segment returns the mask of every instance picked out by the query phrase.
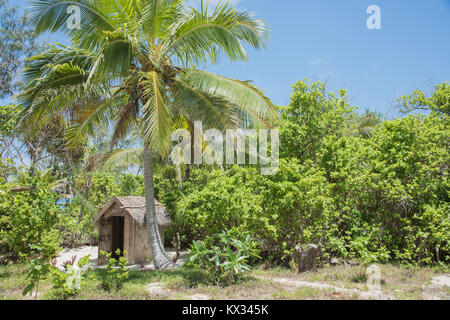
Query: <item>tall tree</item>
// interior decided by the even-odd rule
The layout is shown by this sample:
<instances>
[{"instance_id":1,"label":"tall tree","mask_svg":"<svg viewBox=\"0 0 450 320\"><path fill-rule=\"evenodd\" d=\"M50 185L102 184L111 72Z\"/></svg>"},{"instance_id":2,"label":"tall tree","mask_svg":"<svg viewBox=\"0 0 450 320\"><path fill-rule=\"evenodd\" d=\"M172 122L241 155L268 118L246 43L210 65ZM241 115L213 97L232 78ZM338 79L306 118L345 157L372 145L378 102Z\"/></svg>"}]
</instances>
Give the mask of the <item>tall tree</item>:
<instances>
[{"instance_id":1,"label":"tall tree","mask_svg":"<svg viewBox=\"0 0 450 320\"><path fill-rule=\"evenodd\" d=\"M9 6L5 0L0 0L0 98L4 98L13 94L20 82L17 79L17 73L23 65L26 58L35 53L37 47L37 43L35 39L35 35L32 24L26 12L20 17L17 11L17 7Z\"/></svg>"},{"instance_id":2,"label":"tall tree","mask_svg":"<svg viewBox=\"0 0 450 320\"><path fill-rule=\"evenodd\" d=\"M206 126L218 128L235 127L248 124L248 120L268 126L276 120L276 109L263 92L247 81L240 81L197 69L196 66L218 61L224 56L232 60L247 60L244 43L257 48L264 47L268 32L266 24L249 13L238 11L228 4L219 4L211 11L204 5L200 11L192 8L186 11L182 0L73 0L69 1L51 0L35 0L31 11L37 33L62 31L67 34L73 46L53 48L46 52L33 58L25 72L27 87L19 97L19 103L23 107L22 122L29 123L38 120L43 114L64 110L77 116L77 124L73 127L69 136L73 140L95 130L97 124L106 121L114 121L113 143L120 141L134 125L139 126L144 146L144 165L146 208L146 219L149 231L149 240L155 268L169 268L175 266L165 253L158 233L155 215L152 152L166 154L171 146L171 132L174 119L182 118L203 121ZM79 10L80 15L72 16Z\"/></svg>"}]
</instances>

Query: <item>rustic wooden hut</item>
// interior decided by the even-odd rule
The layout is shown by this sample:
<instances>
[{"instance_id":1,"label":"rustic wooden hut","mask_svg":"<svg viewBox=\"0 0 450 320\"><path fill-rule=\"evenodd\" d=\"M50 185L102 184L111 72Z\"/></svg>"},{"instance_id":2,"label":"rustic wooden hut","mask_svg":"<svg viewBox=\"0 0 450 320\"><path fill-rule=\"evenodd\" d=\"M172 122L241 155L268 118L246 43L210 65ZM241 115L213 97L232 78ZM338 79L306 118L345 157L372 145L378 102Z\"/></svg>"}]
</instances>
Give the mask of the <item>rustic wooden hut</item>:
<instances>
[{"instance_id":1,"label":"rustic wooden hut","mask_svg":"<svg viewBox=\"0 0 450 320\"><path fill-rule=\"evenodd\" d=\"M127 251L125 256L130 264L139 264L147 262L151 257L151 252L148 241L148 232L145 220L145 198L137 196L130 196L126 197L114 197L105 205L100 210L94 220L94 227L98 227L99 231L99 251L98 264L101 265L107 263L106 258L100 255L100 251L110 252L114 252L118 249ZM155 205L158 228L162 243L164 243L164 229L172 223L170 215L162 204L155 200Z\"/></svg>"}]
</instances>

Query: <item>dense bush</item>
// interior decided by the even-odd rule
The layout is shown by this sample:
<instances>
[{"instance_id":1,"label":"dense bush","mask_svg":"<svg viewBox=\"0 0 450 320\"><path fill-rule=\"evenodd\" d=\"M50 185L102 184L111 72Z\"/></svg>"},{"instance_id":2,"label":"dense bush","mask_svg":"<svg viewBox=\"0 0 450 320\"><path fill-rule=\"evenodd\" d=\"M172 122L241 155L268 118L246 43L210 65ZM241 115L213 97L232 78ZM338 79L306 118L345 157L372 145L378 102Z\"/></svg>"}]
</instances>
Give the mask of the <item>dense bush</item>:
<instances>
[{"instance_id":1,"label":"dense bush","mask_svg":"<svg viewBox=\"0 0 450 320\"><path fill-rule=\"evenodd\" d=\"M192 239L204 239L223 230L228 230L234 227L244 226L254 238L260 240L261 255L267 260L281 262L288 264L294 255L295 244L323 241L332 237L336 212L333 208L333 200L323 172L313 167L311 163L307 165L300 165L297 159L289 160L281 159L280 168L276 175L267 177L261 176L256 169L235 167L225 172L219 170L211 172L210 179L204 188L192 192L180 201L178 208L177 215L181 230Z\"/></svg>"},{"instance_id":2,"label":"dense bush","mask_svg":"<svg viewBox=\"0 0 450 320\"><path fill-rule=\"evenodd\" d=\"M280 168L276 175L268 177L264 185L262 207L265 217L269 220L270 226L268 234L261 235L263 240L263 249L269 260L288 264L294 256L294 249L297 244L322 243L330 240L336 245L339 241L335 237L337 230L337 215L332 198L330 185L327 183L324 172L309 161L301 165L297 159L281 159Z\"/></svg>"},{"instance_id":3,"label":"dense bush","mask_svg":"<svg viewBox=\"0 0 450 320\"><path fill-rule=\"evenodd\" d=\"M383 261L394 260L408 262L430 263L434 261L448 261L450 233L448 195L448 167L450 162L449 147L449 118L434 114L427 117L411 116L391 121L387 121L374 131L370 140L351 138L330 139L324 144L322 161L333 189L333 196L349 238L349 250L370 261L379 260Z\"/></svg>"},{"instance_id":4,"label":"dense bush","mask_svg":"<svg viewBox=\"0 0 450 320\"><path fill-rule=\"evenodd\" d=\"M44 252L47 257L57 253L59 249L59 232L58 227L62 213L60 207L56 205L57 194L48 190L46 186L42 185L36 180L34 184L36 189L31 191L16 193L11 192L12 186L8 184L4 184L0 186L0 246L3 252L13 253L13 257L23 260Z\"/></svg>"},{"instance_id":5,"label":"dense bush","mask_svg":"<svg viewBox=\"0 0 450 320\"><path fill-rule=\"evenodd\" d=\"M232 173L216 170L210 173L209 180L205 187L197 190L193 190L186 194L179 202L176 217L176 221L182 234L188 235L187 241L200 240L212 235L242 225L246 226L250 230L264 227L262 223L263 219L260 201L260 195L253 192L250 184L244 183L237 176L229 175ZM256 172L252 174L252 178L257 177Z\"/></svg>"},{"instance_id":6,"label":"dense bush","mask_svg":"<svg viewBox=\"0 0 450 320\"><path fill-rule=\"evenodd\" d=\"M231 227L243 226L260 242L261 254L266 260L286 264L293 258L296 244L321 243L325 250L323 260L334 256L350 259L356 258L368 263L376 261L429 264L440 261L449 263L450 255L450 218L448 168L450 161L450 121L447 114L440 112L432 113L427 116L409 116L385 122L365 135L354 134L352 127L358 119L345 97L345 92L327 93L324 84L299 82L295 85L290 105L282 109L280 169L276 175L263 177L255 168L235 167L225 171L194 170L190 181L186 183L184 195L176 205L176 224L189 240L204 239ZM435 94L432 101L441 101ZM357 126L362 126L366 122L362 121Z\"/></svg>"},{"instance_id":7,"label":"dense bush","mask_svg":"<svg viewBox=\"0 0 450 320\"><path fill-rule=\"evenodd\" d=\"M144 196L144 181L142 175L126 174L120 174L112 172L93 172L91 177L89 192L87 199L91 204L97 207L101 206L108 202L113 196ZM85 187L85 180L83 175L80 175L77 179L77 190L83 190Z\"/></svg>"},{"instance_id":8,"label":"dense bush","mask_svg":"<svg viewBox=\"0 0 450 320\"><path fill-rule=\"evenodd\" d=\"M89 192L88 198L89 202L98 207L104 205L113 196L119 196L121 190L118 177L114 173L110 172L102 173L104 172L94 172L92 176L91 185ZM81 174L78 180L78 185L77 189L81 191L85 182Z\"/></svg>"},{"instance_id":9,"label":"dense bush","mask_svg":"<svg viewBox=\"0 0 450 320\"><path fill-rule=\"evenodd\" d=\"M281 143L280 156L284 158L295 158L301 161L311 159L315 160L319 155L323 139L328 136L333 135L342 135L349 125L352 118L356 116L354 112L355 108L348 103L346 91L341 89L337 92L328 92L325 84L321 82L316 82L309 84L307 80L299 81L293 86L293 92L290 98L292 102L287 106L281 107L280 139Z\"/></svg>"}]
</instances>

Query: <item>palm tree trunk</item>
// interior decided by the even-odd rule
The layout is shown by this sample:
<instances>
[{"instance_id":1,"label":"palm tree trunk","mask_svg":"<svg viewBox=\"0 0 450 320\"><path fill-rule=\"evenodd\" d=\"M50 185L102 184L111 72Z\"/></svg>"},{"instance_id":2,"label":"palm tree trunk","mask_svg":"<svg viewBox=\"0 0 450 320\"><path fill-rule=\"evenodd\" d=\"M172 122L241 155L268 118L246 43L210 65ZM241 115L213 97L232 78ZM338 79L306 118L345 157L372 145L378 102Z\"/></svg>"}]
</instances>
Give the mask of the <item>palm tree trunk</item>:
<instances>
[{"instance_id":1,"label":"palm tree trunk","mask_svg":"<svg viewBox=\"0 0 450 320\"><path fill-rule=\"evenodd\" d=\"M161 242L160 236L158 231L155 210L155 200L154 193L153 174L152 153L149 145L144 145L144 178L145 190L146 212L146 220L148 231L149 243L152 254L152 258L155 269L164 269L175 268L177 267L167 255Z\"/></svg>"}]
</instances>

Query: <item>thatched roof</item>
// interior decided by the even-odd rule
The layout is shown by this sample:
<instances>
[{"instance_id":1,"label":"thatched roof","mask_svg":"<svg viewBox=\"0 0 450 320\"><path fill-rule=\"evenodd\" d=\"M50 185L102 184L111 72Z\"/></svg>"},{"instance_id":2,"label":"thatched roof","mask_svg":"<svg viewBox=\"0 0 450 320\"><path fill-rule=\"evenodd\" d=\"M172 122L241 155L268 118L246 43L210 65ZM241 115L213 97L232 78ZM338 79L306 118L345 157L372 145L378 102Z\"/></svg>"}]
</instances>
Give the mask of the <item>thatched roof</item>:
<instances>
[{"instance_id":1,"label":"thatched roof","mask_svg":"<svg viewBox=\"0 0 450 320\"><path fill-rule=\"evenodd\" d=\"M102 216L112 207L120 209L129 214L138 224L145 225L145 198L140 196L128 196L126 197L113 197L107 204L102 207L97 215L94 220L94 226L97 224L101 216ZM159 226L168 226L173 223L169 213L164 206L155 199L155 206L157 222Z\"/></svg>"}]
</instances>

